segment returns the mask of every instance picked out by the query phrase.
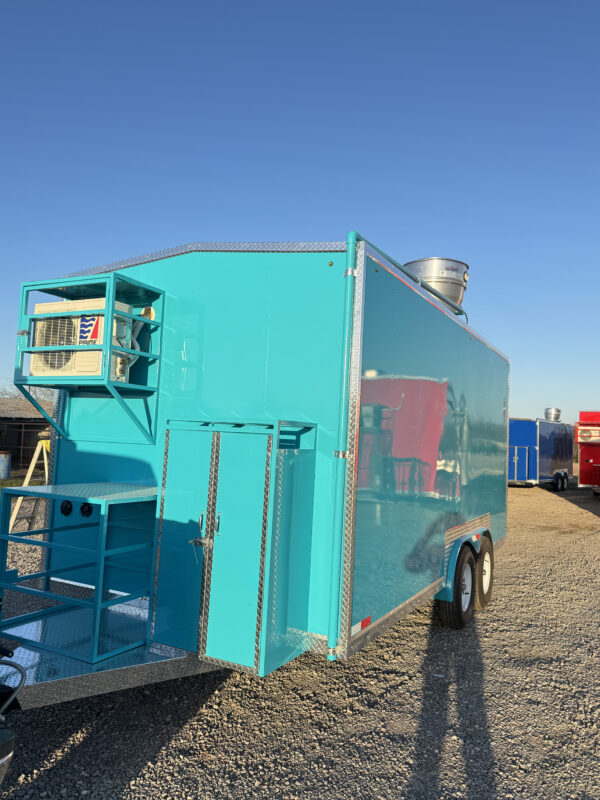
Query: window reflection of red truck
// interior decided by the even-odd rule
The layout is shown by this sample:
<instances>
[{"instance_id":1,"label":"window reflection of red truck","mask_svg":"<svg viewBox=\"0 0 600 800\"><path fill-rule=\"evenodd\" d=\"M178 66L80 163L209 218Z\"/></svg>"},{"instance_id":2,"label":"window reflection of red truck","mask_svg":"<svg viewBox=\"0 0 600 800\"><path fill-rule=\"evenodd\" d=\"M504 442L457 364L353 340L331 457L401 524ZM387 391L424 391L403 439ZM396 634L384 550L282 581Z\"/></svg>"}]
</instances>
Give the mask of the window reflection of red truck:
<instances>
[{"instance_id":1,"label":"window reflection of red truck","mask_svg":"<svg viewBox=\"0 0 600 800\"><path fill-rule=\"evenodd\" d=\"M456 428L456 412L452 391L447 382L428 378L377 374L372 377L364 375L361 385L361 443L358 467L358 491L369 492L379 499L398 494L453 498L460 497L459 445Z\"/></svg>"},{"instance_id":2,"label":"window reflection of red truck","mask_svg":"<svg viewBox=\"0 0 600 800\"><path fill-rule=\"evenodd\" d=\"M578 487L591 487L595 496L600 496L600 411L581 411L579 415L579 421L576 425L576 441L579 453L579 472Z\"/></svg>"}]
</instances>

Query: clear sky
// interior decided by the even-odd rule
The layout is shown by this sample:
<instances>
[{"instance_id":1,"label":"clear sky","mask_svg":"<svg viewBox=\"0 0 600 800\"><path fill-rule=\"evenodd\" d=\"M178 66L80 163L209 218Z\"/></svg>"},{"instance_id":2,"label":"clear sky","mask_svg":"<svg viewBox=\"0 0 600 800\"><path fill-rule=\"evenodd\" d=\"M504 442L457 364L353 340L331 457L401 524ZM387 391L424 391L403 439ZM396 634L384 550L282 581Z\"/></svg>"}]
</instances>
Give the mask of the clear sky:
<instances>
[{"instance_id":1,"label":"clear sky","mask_svg":"<svg viewBox=\"0 0 600 800\"><path fill-rule=\"evenodd\" d=\"M355 228L400 261L436 254L468 261L472 273L465 301L473 326L511 358L511 414L538 417L546 405L563 408L563 419L574 420L579 408L600 408L598 337L600 310L600 60L599 55L600 3L557 0L341 2L223 2L128 0L1 0L0 21L0 377L9 380L13 367L19 281L45 278L195 240L332 240Z\"/></svg>"}]
</instances>

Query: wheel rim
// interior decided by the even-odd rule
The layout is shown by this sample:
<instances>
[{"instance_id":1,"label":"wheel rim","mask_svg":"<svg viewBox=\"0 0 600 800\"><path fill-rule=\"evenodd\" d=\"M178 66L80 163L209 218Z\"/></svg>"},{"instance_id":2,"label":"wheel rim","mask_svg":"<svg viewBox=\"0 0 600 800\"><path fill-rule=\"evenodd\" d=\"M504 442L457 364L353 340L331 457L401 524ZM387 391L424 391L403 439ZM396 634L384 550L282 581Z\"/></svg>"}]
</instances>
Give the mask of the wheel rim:
<instances>
[{"instance_id":1,"label":"wheel rim","mask_svg":"<svg viewBox=\"0 0 600 800\"><path fill-rule=\"evenodd\" d=\"M488 593L491 581L492 568L491 555L487 551L484 555L482 565L482 586L483 594L485 595Z\"/></svg>"},{"instance_id":2,"label":"wheel rim","mask_svg":"<svg viewBox=\"0 0 600 800\"><path fill-rule=\"evenodd\" d=\"M471 566L469 564L464 570L461 581L461 607L463 612L465 612L469 609L471 601L473 581L472 570Z\"/></svg>"}]
</instances>

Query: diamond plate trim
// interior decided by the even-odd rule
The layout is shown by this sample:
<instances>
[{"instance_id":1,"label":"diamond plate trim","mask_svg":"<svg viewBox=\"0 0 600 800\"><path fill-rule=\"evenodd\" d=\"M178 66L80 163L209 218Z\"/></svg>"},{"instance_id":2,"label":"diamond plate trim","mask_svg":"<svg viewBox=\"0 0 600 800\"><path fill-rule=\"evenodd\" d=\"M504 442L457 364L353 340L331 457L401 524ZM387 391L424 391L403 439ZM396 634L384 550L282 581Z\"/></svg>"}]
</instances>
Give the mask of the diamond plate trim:
<instances>
[{"instance_id":1,"label":"diamond plate trim","mask_svg":"<svg viewBox=\"0 0 600 800\"><path fill-rule=\"evenodd\" d=\"M307 647L309 651L322 655L327 655L328 649L327 641L328 642L327 636L313 633L303 633L302 638L303 644Z\"/></svg>"},{"instance_id":2,"label":"diamond plate trim","mask_svg":"<svg viewBox=\"0 0 600 800\"><path fill-rule=\"evenodd\" d=\"M257 614L255 645L255 669L258 673L260 662L260 637L262 626L262 621L264 594L265 567L268 526L268 520L271 474L271 458L273 446L273 435L268 435L267 439L263 511L261 541Z\"/></svg>"},{"instance_id":3,"label":"diamond plate trim","mask_svg":"<svg viewBox=\"0 0 600 800\"><path fill-rule=\"evenodd\" d=\"M275 566L272 572L271 592L272 596L271 611L269 619L270 631L276 631L279 584L278 578L279 568L279 553L281 529L282 497L283 497L284 485L285 460L290 450L278 448L276 454L275 484L274 487L274 506L271 548L273 553L272 562Z\"/></svg>"},{"instance_id":4,"label":"diamond plate trim","mask_svg":"<svg viewBox=\"0 0 600 800\"><path fill-rule=\"evenodd\" d=\"M332 241L324 242L196 242L157 251L151 253L82 270L67 274L63 277L74 277L92 274L108 273L122 269L194 252L254 252L277 253L312 252L345 252L347 248L346 242Z\"/></svg>"},{"instance_id":5,"label":"diamond plate trim","mask_svg":"<svg viewBox=\"0 0 600 800\"><path fill-rule=\"evenodd\" d=\"M212 665L217 668L225 669L229 669L240 672L244 672L256 676L257 672L255 667L250 667L232 662L207 656L204 654L199 654L198 660L209 665Z\"/></svg>"},{"instance_id":6,"label":"diamond plate trim","mask_svg":"<svg viewBox=\"0 0 600 800\"><path fill-rule=\"evenodd\" d=\"M444 552L444 576L448 579L448 565L452 549L454 542L462 538L470 535L482 529L489 531L491 530L491 517L490 512L482 515L455 526L445 531L444 538L445 551Z\"/></svg>"},{"instance_id":7,"label":"diamond plate trim","mask_svg":"<svg viewBox=\"0 0 600 800\"><path fill-rule=\"evenodd\" d=\"M201 608L199 618L198 643L198 654L207 660L206 649L212 565L214 534L216 523L216 511L218 484L219 464L221 434L215 431L212 438L207 501L206 531L205 544L203 548L203 558L201 588Z\"/></svg>"},{"instance_id":8,"label":"diamond plate trim","mask_svg":"<svg viewBox=\"0 0 600 800\"><path fill-rule=\"evenodd\" d=\"M164 453L160 502L158 526L153 588L152 607L150 634L150 642L154 637L157 601L157 592L161 545L164 513L166 483L167 477L167 468L169 447L170 435L170 430L167 428L165 438L165 448Z\"/></svg>"},{"instance_id":9,"label":"diamond plate trim","mask_svg":"<svg viewBox=\"0 0 600 800\"><path fill-rule=\"evenodd\" d=\"M364 300L365 243L362 241L357 244L356 255L356 274L355 278L350 365L349 390L348 439L346 479L346 491L344 515L344 542L340 637L336 653L343 660L347 659L351 633L352 592L353 588L355 516L356 510L356 493L358 458L358 441L360 406L360 387L362 356L362 331Z\"/></svg>"}]
</instances>

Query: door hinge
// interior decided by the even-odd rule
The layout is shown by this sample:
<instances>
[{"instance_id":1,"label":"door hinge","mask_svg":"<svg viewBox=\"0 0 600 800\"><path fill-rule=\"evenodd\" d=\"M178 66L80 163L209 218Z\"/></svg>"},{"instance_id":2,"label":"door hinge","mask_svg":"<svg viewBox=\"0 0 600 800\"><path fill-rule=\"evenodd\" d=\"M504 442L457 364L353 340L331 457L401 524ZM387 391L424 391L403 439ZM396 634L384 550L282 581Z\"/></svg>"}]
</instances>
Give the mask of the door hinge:
<instances>
[{"instance_id":1,"label":"door hinge","mask_svg":"<svg viewBox=\"0 0 600 800\"><path fill-rule=\"evenodd\" d=\"M344 273L344 277L350 277L348 276L356 277L357 273L357 269L355 268L347 268Z\"/></svg>"},{"instance_id":2,"label":"door hinge","mask_svg":"<svg viewBox=\"0 0 600 800\"><path fill-rule=\"evenodd\" d=\"M334 452L334 457L339 458L348 458L348 451L344 451L336 450Z\"/></svg>"}]
</instances>

